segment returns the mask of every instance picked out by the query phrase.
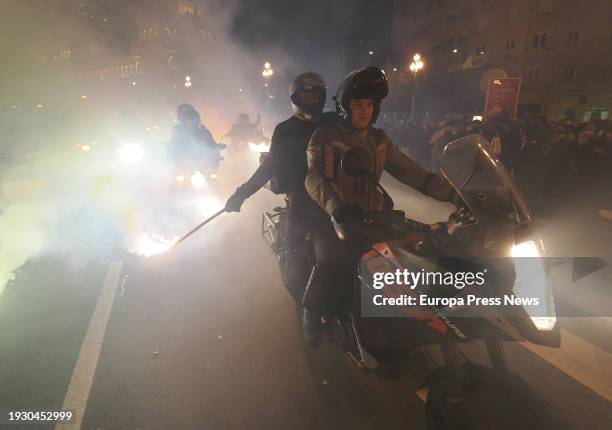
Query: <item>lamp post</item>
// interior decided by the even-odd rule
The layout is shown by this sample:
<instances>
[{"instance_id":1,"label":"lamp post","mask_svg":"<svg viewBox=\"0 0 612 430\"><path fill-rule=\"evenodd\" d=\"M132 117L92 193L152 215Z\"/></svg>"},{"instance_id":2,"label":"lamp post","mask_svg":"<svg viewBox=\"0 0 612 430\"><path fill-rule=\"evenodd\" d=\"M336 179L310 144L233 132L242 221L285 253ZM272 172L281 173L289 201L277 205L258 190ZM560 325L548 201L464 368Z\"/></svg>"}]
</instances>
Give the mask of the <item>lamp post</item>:
<instances>
[{"instance_id":1,"label":"lamp post","mask_svg":"<svg viewBox=\"0 0 612 430\"><path fill-rule=\"evenodd\" d=\"M417 74L424 66L424 63L421 58L420 54L416 53L413 57L413 60L409 67L409 69L413 72L414 82L414 90L412 95L411 104L411 119L414 119L415 107L415 103L416 95L418 87Z\"/></svg>"},{"instance_id":2,"label":"lamp post","mask_svg":"<svg viewBox=\"0 0 612 430\"><path fill-rule=\"evenodd\" d=\"M262 75L264 78L266 82L265 81L266 93L266 111L269 115L269 104L270 96L269 79L273 76L274 72L269 61L266 61L264 65L264 69L262 71Z\"/></svg>"}]
</instances>

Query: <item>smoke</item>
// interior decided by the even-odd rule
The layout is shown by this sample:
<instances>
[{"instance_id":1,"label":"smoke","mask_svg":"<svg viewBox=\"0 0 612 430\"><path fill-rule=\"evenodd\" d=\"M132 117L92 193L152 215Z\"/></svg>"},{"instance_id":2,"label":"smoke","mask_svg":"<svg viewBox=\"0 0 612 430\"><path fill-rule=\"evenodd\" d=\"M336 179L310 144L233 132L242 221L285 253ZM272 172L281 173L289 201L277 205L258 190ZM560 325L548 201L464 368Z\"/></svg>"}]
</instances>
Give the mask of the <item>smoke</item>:
<instances>
[{"instance_id":1,"label":"smoke","mask_svg":"<svg viewBox=\"0 0 612 430\"><path fill-rule=\"evenodd\" d=\"M35 256L58 253L77 263L114 254L120 248L142 255L166 248L177 236L219 208L230 190L247 177L257 158L247 154L242 161L227 153L218 178L221 188L201 192L199 197L177 197L172 187L175 175L164 157L178 103L191 103L200 111L203 121L219 142L239 113L260 114L267 136L275 124L291 115L286 93L291 78L306 70L315 70L336 81L350 69L351 57L343 47L354 33L360 47L376 27L367 26L364 34L354 32L365 8L349 8L342 2L332 1L326 6L299 3L230 1L193 2L173 0L4 0L0 5L0 54L3 59L0 77L0 292L15 276L17 270ZM140 144L144 151L142 162L128 165L120 159L118 149L127 144ZM195 15L177 15L178 4L196 5ZM275 74L268 80L260 74L266 61L270 62Z\"/></svg>"},{"instance_id":2,"label":"smoke","mask_svg":"<svg viewBox=\"0 0 612 430\"><path fill-rule=\"evenodd\" d=\"M205 32L214 36L214 43L207 45L198 39L202 29L186 17L180 17L184 26L181 30L195 36L176 49L177 69L172 71L176 78L192 75L194 91L190 93L180 87L181 80L161 79L144 74L125 82L133 93L125 94L125 87L104 86L85 77L87 71L99 64L112 66L140 53L129 52L138 43L135 25L143 17L155 24L155 18L162 16L169 2L91 2L18 0L3 2L0 22L3 32L1 52L8 61L0 76L3 83L0 98L0 128L3 137L0 150L0 293L15 277L16 271L34 257L50 254L59 255L79 264L115 253L121 248L144 256L161 250L192 226L221 207L226 192L235 186L236 178L220 173L220 179L228 182L216 191L203 189L193 195L177 195L173 187L175 173L166 163L164 141L168 139L174 122L171 113L179 102L191 102L201 110L203 119L219 139L237 113L244 110L256 112L258 94L248 75L259 69L262 60L233 44L223 30L232 16L232 7L219 10ZM127 144L139 145L145 149L141 162L129 164L120 159L118 149ZM72 58L69 62L57 54L70 47ZM204 49L207 55L198 55Z\"/></svg>"}]
</instances>

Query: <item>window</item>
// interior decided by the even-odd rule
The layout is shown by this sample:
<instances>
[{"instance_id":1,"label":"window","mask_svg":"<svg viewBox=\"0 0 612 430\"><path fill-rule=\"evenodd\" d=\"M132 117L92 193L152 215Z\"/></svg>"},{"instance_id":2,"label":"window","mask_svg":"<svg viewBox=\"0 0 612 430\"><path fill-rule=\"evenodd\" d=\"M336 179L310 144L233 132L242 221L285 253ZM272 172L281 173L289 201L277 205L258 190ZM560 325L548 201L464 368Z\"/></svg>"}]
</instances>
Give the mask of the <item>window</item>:
<instances>
[{"instance_id":1,"label":"window","mask_svg":"<svg viewBox=\"0 0 612 430\"><path fill-rule=\"evenodd\" d=\"M579 43L580 39L580 32L578 31L570 31L568 34L568 44L571 45L576 45Z\"/></svg>"},{"instance_id":2,"label":"window","mask_svg":"<svg viewBox=\"0 0 612 430\"><path fill-rule=\"evenodd\" d=\"M563 76L563 81L571 81L575 80L576 74L576 68L574 67L568 67L566 68L565 68Z\"/></svg>"},{"instance_id":3,"label":"window","mask_svg":"<svg viewBox=\"0 0 612 430\"><path fill-rule=\"evenodd\" d=\"M542 48L546 47L546 43L547 35L546 33L535 34L532 43L532 47L542 47Z\"/></svg>"},{"instance_id":4,"label":"window","mask_svg":"<svg viewBox=\"0 0 612 430\"><path fill-rule=\"evenodd\" d=\"M536 82L540 80L540 69L535 68L537 69L528 69L526 72L526 80L529 81Z\"/></svg>"},{"instance_id":5,"label":"window","mask_svg":"<svg viewBox=\"0 0 612 430\"><path fill-rule=\"evenodd\" d=\"M509 9L509 23L513 23L518 21L519 19L519 8L518 6L514 6Z\"/></svg>"},{"instance_id":6,"label":"window","mask_svg":"<svg viewBox=\"0 0 612 430\"><path fill-rule=\"evenodd\" d=\"M476 48L476 55L481 56L479 55L484 55L486 52L486 48L483 44L483 46Z\"/></svg>"},{"instance_id":7,"label":"window","mask_svg":"<svg viewBox=\"0 0 612 430\"><path fill-rule=\"evenodd\" d=\"M602 67L598 69L596 76L596 80L599 81L604 81L606 76L607 76L607 68L603 67Z\"/></svg>"},{"instance_id":8,"label":"window","mask_svg":"<svg viewBox=\"0 0 612 430\"><path fill-rule=\"evenodd\" d=\"M539 0L538 3L537 8L537 12L541 14L550 13L551 13L554 6L555 0Z\"/></svg>"},{"instance_id":9,"label":"window","mask_svg":"<svg viewBox=\"0 0 612 430\"><path fill-rule=\"evenodd\" d=\"M510 51L514 49L514 40L509 40L511 41L507 41L505 45L505 51Z\"/></svg>"},{"instance_id":10,"label":"window","mask_svg":"<svg viewBox=\"0 0 612 430\"><path fill-rule=\"evenodd\" d=\"M612 67L600 67L597 72L596 76L596 80L599 81L611 81L612 79Z\"/></svg>"},{"instance_id":11,"label":"window","mask_svg":"<svg viewBox=\"0 0 612 430\"><path fill-rule=\"evenodd\" d=\"M467 18L467 17L472 15L473 11L473 7L469 6L460 13L460 18L463 19Z\"/></svg>"}]
</instances>

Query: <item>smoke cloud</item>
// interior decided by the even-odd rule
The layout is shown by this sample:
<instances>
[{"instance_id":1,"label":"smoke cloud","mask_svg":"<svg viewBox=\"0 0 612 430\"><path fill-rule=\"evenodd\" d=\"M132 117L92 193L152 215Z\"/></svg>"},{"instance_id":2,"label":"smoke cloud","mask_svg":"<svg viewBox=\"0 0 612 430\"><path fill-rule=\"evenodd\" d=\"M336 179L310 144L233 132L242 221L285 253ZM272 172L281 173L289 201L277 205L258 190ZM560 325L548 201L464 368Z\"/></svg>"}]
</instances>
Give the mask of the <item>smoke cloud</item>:
<instances>
[{"instance_id":1,"label":"smoke cloud","mask_svg":"<svg viewBox=\"0 0 612 430\"><path fill-rule=\"evenodd\" d=\"M318 4L280 1L198 1L202 16L177 16L178 0L4 0L0 5L0 55L4 61L0 73L0 292L14 277L17 270L32 258L46 253L61 254L84 261L113 253L119 245L131 252L143 254L165 247L178 235L220 207L225 197L249 172L255 165L257 156L226 154L219 176L220 187L198 199L178 199L170 186L176 173L169 168L165 158L166 144L174 124L174 110L179 103L193 103L217 141L224 141L224 134L240 112L261 114L264 131L269 136L274 125L291 114L286 94L293 76L310 69L321 73L333 87L347 71L360 64L374 34L384 34L384 28L366 24L372 18L372 2L356 0L351 7L338 0ZM141 145L144 159L132 165L121 161L118 150L125 145ZM100 75L128 63L139 67L138 73L120 79L100 81ZM260 75L265 61L270 61L275 73L270 80ZM388 1L376 5L373 14L387 14ZM166 50L162 36L172 39ZM345 47L356 46L359 56ZM153 45L146 40L152 36L156 41ZM231 164L241 167L233 173Z\"/></svg>"}]
</instances>

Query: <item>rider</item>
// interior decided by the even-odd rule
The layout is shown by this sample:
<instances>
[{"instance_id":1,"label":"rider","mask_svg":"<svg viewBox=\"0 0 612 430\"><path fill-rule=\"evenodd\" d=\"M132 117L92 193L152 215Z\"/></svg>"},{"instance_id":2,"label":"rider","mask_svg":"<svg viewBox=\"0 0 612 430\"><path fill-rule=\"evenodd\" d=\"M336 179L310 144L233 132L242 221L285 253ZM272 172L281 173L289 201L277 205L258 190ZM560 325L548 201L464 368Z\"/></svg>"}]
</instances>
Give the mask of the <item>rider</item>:
<instances>
[{"instance_id":1,"label":"rider","mask_svg":"<svg viewBox=\"0 0 612 430\"><path fill-rule=\"evenodd\" d=\"M439 201L454 201L455 195L454 190L442 177L429 173L402 153L383 130L372 126L380 111L381 101L389 94L386 74L379 67L368 67L350 73L339 87L335 98L337 110L343 120L318 129L312 136L307 150L308 168L305 184L309 195L331 216L335 223L342 225L348 221L362 219L365 213L381 212L392 209L392 202L379 185L380 178L384 169L401 182ZM317 261L304 298L304 323L313 343L319 343L321 335L321 315L334 307L329 301L337 292L330 287L338 275L349 276L354 251L343 241L340 249L334 237L328 237L321 252L317 253ZM370 175L357 178L349 176L343 171L341 160L344 153L355 146L366 149L371 157L369 165Z\"/></svg>"},{"instance_id":2,"label":"rider","mask_svg":"<svg viewBox=\"0 0 612 430\"><path fill-rule=\"evenodd\" d=\"M237 188L236 192L228 199L225 208L228 212L239 211L244 201L256 192L269 181L275 185L274 192L286 194L288 202L288 232L289 252L287 261L288 271L287 286L295 300L300 302L307 279L307 272L311 267L301 269L300 265L307 261L303 254L304 250L302 246L307 233L316 237L323 231L334 233L329 218L308 195L304 183L307 171L306 150L311 134L320 126L337 121L337 115L331 112L323 113L326 96L326 83L317 73L307 72L296 77L290 85L289 95L293 112L293 116L277 125L273 132L269 154L249 180Z\"/></svg>"},{"instance_id":3,"label":"rider","mask_svg":"<svg viewBox=\"0 0 612 430\"><path fill-rule=\"evenodd\" d=\"M226 145L216 143L211 133L204 125L201 121L200 115L192 105L185 103L178 106L177 113L178 124L174 126L170 142L169 153L170 158L176 163L195 160L206 160L215 169L222 158L219 153Z\"/></svg>"},{"instance_id":4,"label":"rider","mask_svg":"<svg viewBox=\"0 0 612 430\"><path fill-rule=\"evenodd\" d=\"M238 145L246 142L261 134L259 128L260 120L260 116L258 113L256 122L252 123L250 121L249 115L246 113L240 113L237 120L226 134L226 136L230 138L233 145Z\"/></svg>"}]
</instances>

